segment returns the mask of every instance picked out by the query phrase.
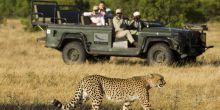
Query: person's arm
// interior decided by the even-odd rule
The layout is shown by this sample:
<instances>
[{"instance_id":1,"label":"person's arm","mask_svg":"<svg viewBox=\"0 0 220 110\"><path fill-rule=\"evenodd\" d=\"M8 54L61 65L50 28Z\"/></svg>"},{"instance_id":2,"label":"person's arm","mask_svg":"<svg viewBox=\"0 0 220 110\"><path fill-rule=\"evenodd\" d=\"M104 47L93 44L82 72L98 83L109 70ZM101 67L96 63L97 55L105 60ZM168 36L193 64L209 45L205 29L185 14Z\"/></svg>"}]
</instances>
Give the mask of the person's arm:
<instances>
[{"instance_id":1,"label":"person's arm","mask_svg":"<svg viewBox=\"0 0 220 110\"><path fill-rule=\"evenodd\" d=\"M132 20L126 20L126 29L128 29L128 30L132 29L133 21L134 20L130 21Z\"/></svg>"},{"instance_id":2,"label":"person's arm","mask_svg":"<svg viewBox=\"0 0 220 110\"><path fill-rule=\"evenodd\" d=\"M101 23L104 27L105 23L105 19L104 16L102 16L100 17L101 21Z\"/></svg>"},{"instance_id":3,"label":"person's arm","mask_svg":"<svg viewBox=\"0 0 220 110\"><path fill-rule=\"evenodd\" d=\"M97 25L98 26L104 26L105 24L105 20L103 16L91 16L90 18L92 22L93 23Z\"/></svg>"},{"instance_id":4,"label":"person's arm","mask_svg":"<svg viewBox=\"0 0 220 110\"><path fill-rule=\"evenodd\" d=\"M100 20L98 17L91 16L90 18L93 24L94 22L97 26L99 24Z\"/></svg>"},{"instance_id":5,"label":"person's arm","mask_svg":"<svg viewBox=\"0 0 220 110\"><path fill-rule=\"evenodd\" d=\"M92 14L92 12L85 12L84 11L83 16L91 16Z\"/></svg>"},{"instance_id":6,"label":"person's arm","mask_svg":"<svg viewBox=\"0 0 220 110\"><path fill-rule=\"evenodd\" d=\"M134 22L134 20L129 20L128 22L128 26L132 26Z\"/></svg>"}]
</instances>

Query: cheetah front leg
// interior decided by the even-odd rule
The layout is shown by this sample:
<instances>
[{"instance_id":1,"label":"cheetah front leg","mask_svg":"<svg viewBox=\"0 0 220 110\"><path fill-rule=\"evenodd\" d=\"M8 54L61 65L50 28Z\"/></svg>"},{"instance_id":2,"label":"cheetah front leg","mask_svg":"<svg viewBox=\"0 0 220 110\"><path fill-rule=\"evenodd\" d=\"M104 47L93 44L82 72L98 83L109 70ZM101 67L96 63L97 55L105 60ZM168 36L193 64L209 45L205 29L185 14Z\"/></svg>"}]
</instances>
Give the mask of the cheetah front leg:
<instances>
[{"instance_id":1,"label":"cheetah front leg","mask_svg":"<svg viewBox=\"0 0 220 110\"><path fill-rule=\"evenodd\" d=\"M87 87L87 92L89 96L90 100L91 98L92 104L92 110L99 110L101 104L104 96L102 91L100 87L95 85L92 85Z\"/></svg>"},{"instance_id":2,"label":"cheetah front leg","mask_svg":"<svg viewBox=\"0 0 220 110\"><path fill-rule=\"evenodd\" d=\"M101 96L97 96L92 98L91 97L92 103L92 110L99 110L100 106L102 102L103 97Z\"/></svg>"},{"instance_id":3,"label":"cheetah front leg","mask_svg":"<svg viewBox=\"0 0 220 110\"><path fill-rule=\"evenodd\" d=\"M130 110L131 102L130 101L126 101L123 105L123 109L121 110Z\"/></svg>"},{"instance_id":4,"label":"cheetah front leg","mask_svg":"<svg viewBox=\"0 0 220 110\"><path fill-rule=\"evenodd\" d=\"M139 100L142 105L143 109L146 110L151 110L151 106L149 100L149 93L147 92L145 92L145 94L140 95Z\"/></svg>"}]
</instances>

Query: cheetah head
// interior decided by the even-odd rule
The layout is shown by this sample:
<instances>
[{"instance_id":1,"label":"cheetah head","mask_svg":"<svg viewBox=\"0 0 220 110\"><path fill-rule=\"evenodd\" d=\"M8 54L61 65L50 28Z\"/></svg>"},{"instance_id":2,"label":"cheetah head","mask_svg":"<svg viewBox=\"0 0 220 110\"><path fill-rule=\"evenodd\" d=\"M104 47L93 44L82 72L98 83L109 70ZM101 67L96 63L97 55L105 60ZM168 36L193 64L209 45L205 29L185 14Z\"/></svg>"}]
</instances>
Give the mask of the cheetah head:
<instances>
[{"instance_id":1,"label":"cheetah head","mask_svg":"<svg viewBox=\"0 0 220 110\"><path fill-rule=\"evenodd\" d=\"M147 82L149 83L150 87L155 87L162 88L166 83L163 76L159 74L148 74L147 77Z\"/></svg>"}]
</instances>

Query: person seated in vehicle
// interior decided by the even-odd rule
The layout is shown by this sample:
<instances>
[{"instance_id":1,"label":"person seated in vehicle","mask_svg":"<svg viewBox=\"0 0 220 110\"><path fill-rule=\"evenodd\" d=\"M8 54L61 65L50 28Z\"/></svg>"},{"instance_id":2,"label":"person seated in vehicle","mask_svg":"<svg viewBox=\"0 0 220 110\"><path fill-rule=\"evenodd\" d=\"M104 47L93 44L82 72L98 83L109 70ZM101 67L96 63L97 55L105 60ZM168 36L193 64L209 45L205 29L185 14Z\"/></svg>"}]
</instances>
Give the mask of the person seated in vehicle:
<instances>
[{"instance_id":1,"label":"person seated in vehicle","mask_svg":"<svg viewBox=\"0 0 220 110\"><path fill-rule=\"evenodd\" d=\"M94 6L93 9L93 11L91 12L85 12L84 11L83 16L89 16L92 22L93 23L97 25L98 26L104 26L105 24L105 19L103 14L99 12L99 10L98 6Z\"/></svg>"},{"instance_id":2,"label":"person seated in vehicle","mask_svg":"<svg viewBox=\"0 0 220 110\"><path fill-rule=\"evenodd\" d=\"M144 22L141 20L141 16L140 12L137 11L133 13L133 20L129 23L131 31L130 29L130 31L132 35L137 35L139 30L140 32L145 26Z\"/></svg>"},{"instance_id":3,"label":"person seated in vehicle","mask_svg":"<svg viewBox=\"0 0 220 110\"><path fill-rule=\"evenodd\" d=\"M132 35L129 30L126 29L126 28L128 25L128 20L127 20L123 18L123 14L121 9L117 9L116 11L116 15L113 19L113 24L115 31L115 37L118 38L122 38L126 37L130 43L136 45L136 43Z\"/></svg>"},{"instance_id":4,"label":"person seated in vehicle","mask_svg":"<svg viewBox=\"0 0 220 110\"><path fill-rule=\"evenodd\" d=\"M104 1L100 1L98 5L99 9L99 12L105 16L105 18L112 18L112 13L110 8L106 7L106 3Z\"/></svg>"}]
</instances>

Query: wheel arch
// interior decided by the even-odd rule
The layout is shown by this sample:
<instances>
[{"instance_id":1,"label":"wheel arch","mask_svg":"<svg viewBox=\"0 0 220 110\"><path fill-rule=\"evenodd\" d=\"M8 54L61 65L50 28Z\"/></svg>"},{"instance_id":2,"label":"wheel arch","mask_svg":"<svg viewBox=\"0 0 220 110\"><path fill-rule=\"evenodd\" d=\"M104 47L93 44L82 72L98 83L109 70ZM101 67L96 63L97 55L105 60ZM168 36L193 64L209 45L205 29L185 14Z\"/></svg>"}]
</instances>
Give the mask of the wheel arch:
<instances>
[{"instance_id":1,"label":"wheel arch","mask_svg":"<svg viewBox=\"0 0 220 110\"><path fill-rule=\"evenodd\" d=\"M168 45L172 50L173 48L173 44L172 43L168 38L164 37L159 37L161 38L148 38L145 43L144 50L143 48L143 53L147 53L152 46L156 44L161 43Z\"/></svg>"},{"instance_id":2,"label":"wheel arch","mask_svg":"<svg viewBox=\"0 0 220 110\"><path fill-rule=\"evenodd\" d=\"M62 50L65 46L67 44L71 42L77 41L75 42L80 42L85 49L87 53L88 50L86 42L87 40L84 34L82 33L64 33L62 36L61 40L58 46L58 50Z\"/></svg>"}]
</instances>

